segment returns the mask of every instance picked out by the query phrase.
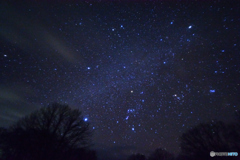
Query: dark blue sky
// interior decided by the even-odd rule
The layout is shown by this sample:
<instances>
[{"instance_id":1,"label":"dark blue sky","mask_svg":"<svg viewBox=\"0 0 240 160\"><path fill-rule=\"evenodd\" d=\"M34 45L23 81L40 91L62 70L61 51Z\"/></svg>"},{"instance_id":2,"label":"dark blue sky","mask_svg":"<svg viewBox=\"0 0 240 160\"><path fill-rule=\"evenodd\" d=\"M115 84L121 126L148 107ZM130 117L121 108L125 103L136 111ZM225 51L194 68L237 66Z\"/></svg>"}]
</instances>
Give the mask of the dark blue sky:
<instances>
[{"instance_id":1,"label":"dark blue sky","mask_svg":"<svg viewBox=\"0 0 240 160\"><path fill-rule=\"evenodd\" d=\"M228 122L233 120L234 112L239 109L240 89L240 57L239 53L240 39L240 4L236 1L195 1L162 1L116 2L104 1L100 2L80 1L43 2L35 1L23 3L13 2L0 2L0 69L1 73L0 84L0 125L6 127L13 123L19 118L51 102L67 103L72 107L82 109L84 118L91 123L91 127L95 132L93 139L96 148L102 154L111 152L113 157L123 157L132 153L139 152L147 154L159 147L164 148L176 155L179 151L179 136L193 126L203 122L220 120Z\"/></svg>"}]
</instances>

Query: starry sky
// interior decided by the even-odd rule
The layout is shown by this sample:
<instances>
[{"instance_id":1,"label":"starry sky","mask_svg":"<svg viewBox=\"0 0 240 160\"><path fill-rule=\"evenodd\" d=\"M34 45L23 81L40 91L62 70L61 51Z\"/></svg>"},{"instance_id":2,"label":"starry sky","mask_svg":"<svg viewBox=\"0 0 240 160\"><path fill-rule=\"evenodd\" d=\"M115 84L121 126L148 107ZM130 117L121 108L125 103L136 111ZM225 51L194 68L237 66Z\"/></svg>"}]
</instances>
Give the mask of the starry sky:
<instances>
[{"instance_id":1,"label":"starry sky","mask_svg":"<svg viewBox=\"0 0 240 160\"><path fill-rule=\"evenodd\" d=\"M179 154L179 136L193 126L203 122L214 120L220 120L227 122L234 120L234 112L240 108L240 3L236 1L176 1L73 1L62 1L57 2L41 1L0 1L0 126L7 127L23 116L52 102L68 103L72 108L78 108L83 111L84 120L89 122L94 132L93 141L100 156L106 154L110 157L116 157L120 158L136 152L147 154L159 147L164 148L175 154Z\"/></svg>"}]
</instances>

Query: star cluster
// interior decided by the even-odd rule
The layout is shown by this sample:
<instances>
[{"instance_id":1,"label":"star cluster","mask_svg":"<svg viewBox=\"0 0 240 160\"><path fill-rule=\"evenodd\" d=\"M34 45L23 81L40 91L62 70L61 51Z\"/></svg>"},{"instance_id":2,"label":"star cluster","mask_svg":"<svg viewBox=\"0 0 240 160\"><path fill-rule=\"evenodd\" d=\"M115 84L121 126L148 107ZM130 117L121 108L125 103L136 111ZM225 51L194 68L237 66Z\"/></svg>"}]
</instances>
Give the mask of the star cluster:
<instances>
[{"instance_id":1,"label":"star cluster","mask_svg":"<svg viewBox=\"0 0 240 160\"><path fill-rule=\"evenodd\" d=\"M119 146L125 148L130 147L127 154L135 152L143 152L147 153L159 147L164 148L174 153L179 153L179 136L185 131L198 123L213 120L231 121L235 110L239 109L240 71L240 63L239 48L240 34L239 3L232 1L227 4L215 1L209 2L193 2L189 3L178 1L169 2L165 1L139 2L94 2L87 1L79 3L74 2L58 3L45 2L31 3L2 3L1 8L0 44L0 68L1 72L0 87L1 110L0 117L3 125L7 126L20 117L50 102L56 101L68 104L83 111L84 121L89 121L94 132L94 141L96 148L107 149Z\"/></svg>"}]
</instances>

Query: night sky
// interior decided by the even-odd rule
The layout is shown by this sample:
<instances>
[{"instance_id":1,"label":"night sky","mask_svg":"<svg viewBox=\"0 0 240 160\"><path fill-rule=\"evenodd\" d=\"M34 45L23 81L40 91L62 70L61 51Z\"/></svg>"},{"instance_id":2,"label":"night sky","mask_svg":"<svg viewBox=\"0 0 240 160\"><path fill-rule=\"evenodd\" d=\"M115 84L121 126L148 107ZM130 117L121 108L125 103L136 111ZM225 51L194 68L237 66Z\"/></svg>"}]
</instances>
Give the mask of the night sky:
<instances>
[{"instance_id":1,"label":"night sky","mask_svg":"<svg viewBox=\"0 0 240 160\"><path fill-rule=\"evenodd\" d=\"M133 153L139 152L147 155L159 147L164 148L175 155L179 153L179 136L186 131L199 123L220 120L227 122L234 120L234 112L240 108L240 2L234 1L150 1L115 2L105 1L66 1L62 0L58 2L36 1L6 2L1 0L0 5L0 126L7 127L23 116L52 102L68 103L72 108L78 108L83 111L83 118L90 123L94 131L93 142L100 156L105 153L110 157L123 157Z\"/></svg>"}]
</instances>

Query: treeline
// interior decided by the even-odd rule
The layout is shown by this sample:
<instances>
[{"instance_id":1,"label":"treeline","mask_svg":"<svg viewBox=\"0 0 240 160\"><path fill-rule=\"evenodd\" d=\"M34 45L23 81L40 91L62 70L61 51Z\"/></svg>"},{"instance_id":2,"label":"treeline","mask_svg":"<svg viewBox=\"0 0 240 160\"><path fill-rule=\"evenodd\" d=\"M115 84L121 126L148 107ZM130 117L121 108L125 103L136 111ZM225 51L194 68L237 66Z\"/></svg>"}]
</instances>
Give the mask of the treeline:
<instances>
[{"instance_id":1,"label":"treeline","mask_svg":"<svg viewBox=\"0 0 240 160\"><path fill-rule=\"evenodd\" d=\"M218 121L216 122L212 121L208 123L202 123L190 129L186 132L181 135L180 140L180 146L181 150L180 154L176 157L169 152L161 148L157 149L148 157L139 153L130 156L127 160L214 160L212 159L219 160L228 160L226 159L238 160L240 159L240 155L235 155L230 157L228 156L218 156L212 152L210 157L210 151L217 152L237 152L237 154L240 154L240 113L238 110L236 113L236 121L231 123L225 124L224 122Z\"/></svg>"},{"instance_id":2,"label":"treeline","mask_svg":"<svg viewBox=\"0 0 240 160\"><path fill-rule=\"evenodd\" d=\"M89 149L92 144L91 139L93 132L89 127L89 123L86 122L81 115L81 112L77 109L73 109L66 105L54 103L46 107L44 107L26 116L18 121L7 129L3 128L0 128L0 160L97 160L97 156L96 151ZM128 160L212 160L214 158L209 155L211 151L218 152L236 152L240 153L240 112L236 112L237 121L230 124L226 124L220 121L214 122L214 121L207 123L202 123L192 128L180 136L180 144L181 150L180 154L176 157L171 153L163 149L159 148L147 157L141 154L135 154L128 157ZM233 157L227 157L215 156L214 159L220 160L231 159L240 159L239 156Z\"/></svg>"},{"instance_id":3,"label":"treeline","mask_svg":"<svg viewBox=\"0 0 240 160\"><path fill-rule=\"evenodd\" d=\"M80 111L76 109L71 109L68 105L64 105L56 103L54 103L46 107L44 107L21 119L13 125L7 129L1 128L0 133L0 154L1 160L96 160L96 152L92 150L89 150L89 146L91 146L91 138L92 132L89 127L88 123L84 121Z\"/></svg>"}]
</instances>

